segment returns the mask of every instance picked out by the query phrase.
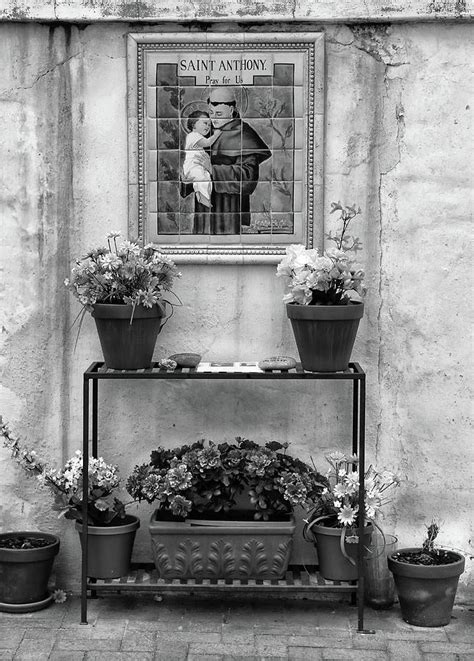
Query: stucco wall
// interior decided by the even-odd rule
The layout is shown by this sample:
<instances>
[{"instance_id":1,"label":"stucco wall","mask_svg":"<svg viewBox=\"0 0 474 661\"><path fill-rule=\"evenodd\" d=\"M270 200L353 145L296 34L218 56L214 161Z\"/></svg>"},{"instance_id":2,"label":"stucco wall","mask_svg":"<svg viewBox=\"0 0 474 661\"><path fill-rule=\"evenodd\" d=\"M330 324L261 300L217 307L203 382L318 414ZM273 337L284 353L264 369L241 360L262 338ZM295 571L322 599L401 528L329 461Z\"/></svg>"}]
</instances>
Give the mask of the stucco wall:
<instances>
[{"instance_id":1,"label":"stucco wall","mask_svg":"<svg viewBox=\"0 0 474 661\"><path fill-rule=\"evenodd\" d=\"M472 424L470 403L472 395L471 308L472 272L469 248L471 173L472 24L429 22L389 24L326 24L327 56L327 107L325 161L325 223L328 230L334 217L328 215L331 201L356 202L364 211L354 228L364 245L361 260L367 272L366 310L353 355L368 374L367 459L400 472L404 481L385 514L384 529L398 535L404 546L419 543L432 516L442 520L441 542L466 552L468 569L461 578L459 600L473 599L468 583L472 567ZM0 23L0 148L2 164L0 182L2 289L0 351L1 371L0 412L21 436L52 462L61 463L81 445L82 371L101 354L92 319L86 317L76 346L77 325L71 326L80 309L61 285L73 258L114 230L127 231L126 33L138 28L122 22L104 22L83 26L31 23ZM350 446L350 390L337 383L291 384L117 383L102 384L101 454L120 465L124 475L157 444L173 444L205 437L221 440L243 434L256 440L291 440L293 451L323 467L324 450ZM157 340L156 359L184 349L201 353L204 359L256 360L276 353L296 356L296 348L281 299L284 285L275 278L275 266L184 266L176 290L183 303ZM50 497L14 465L5 449L0 450L0 530L38 528L60 533L63 547L57 565L59 585L77 588L79 542L70 522L58 521L50 508ZM148 558L146 520L152 508L140 507L143 522L136 544L136 559ZM250 30L289 29L285 22L246 27ZM177 31L178 26L168 23L152 27ZM320 26L292 23L291 30ZM225 29L243 29L232 22Z\"/></svg>"}]
</instances>

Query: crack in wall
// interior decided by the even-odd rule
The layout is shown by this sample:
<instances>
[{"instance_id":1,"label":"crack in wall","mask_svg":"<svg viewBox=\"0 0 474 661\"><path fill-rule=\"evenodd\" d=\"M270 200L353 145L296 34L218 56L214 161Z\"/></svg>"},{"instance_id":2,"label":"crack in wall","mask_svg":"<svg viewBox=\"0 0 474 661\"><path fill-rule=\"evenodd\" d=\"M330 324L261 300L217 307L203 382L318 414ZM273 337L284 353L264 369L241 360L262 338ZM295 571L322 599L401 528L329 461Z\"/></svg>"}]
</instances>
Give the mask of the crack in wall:
<instances>
[{"instance_id":1,"label":"crack in wall","mask_svg":"<svg viewBox=\"0 0 474 661\"><path fill-rule=\"evenodd\" d=\"M31 85L17 88L20 89L32 89L38 82L42 78L53 72L57 69L63 66L81 54L79 52L71 55L65 59L53 65L53 66L37 75L37 76Z\"/></svg>"},{"instance_id":2,"label":"crack in wall","mask_svg":"<svg viewBox=\"0 0 474 661\"><path fill-rule=\"evenodd\" d=\"M51 73L67 64L72 60L77 57L81 55L81 53L77 52L68 57L61 61L54 64L53 66L38 74L30 85L23 85L5 90L0 94L0 100L8 100L17 92L21 90L30 90L34 88L40 80Z\"/></svg>"},{"instance_id":3,"label":"crack in wall","mask_svg":"<svg viewBox=\"0 0 474 661\"><path fill-rule=\"evenodd\" d=\"M377 337L382 338L386 321L386 286L384 282L384 261L385 231L386 227L384 210L388 215L387 200L382 198L385 178L399 166L402 156L402 147L405 131L405 112L402 100L402 80L398 77L392 76L393 68L402 66L408 63L408 59L405 55L403 42L391 44L389 37L391 26L381 26L348 26L353 34L353 40L349 43L344 43L336 39L327 40L340 46L355 48L359 51L372 58L383 68L379 71L380 79L378 95L380 105L373 120L378 124L377 132L381 138L380 142L373 142L369 152L351 168L373 163L374 167L373 177L377 183L376 196L378 209L374 209L378 217L378 232L376 250L378 254L378 283L377 287L378 305L376 312ZM381 453L384 424L382 401L384 397L384 386L387 376L384 372L384 345L379 341L376 354L377 370L378 406L377 417L378 421L374 429L375 434L374 445L376 461ZM380 82L385 87L382 94ZM374 98L376 104L377 91ZM372 142L376 138L371 136Z\"/></svg>"}]
</instances>

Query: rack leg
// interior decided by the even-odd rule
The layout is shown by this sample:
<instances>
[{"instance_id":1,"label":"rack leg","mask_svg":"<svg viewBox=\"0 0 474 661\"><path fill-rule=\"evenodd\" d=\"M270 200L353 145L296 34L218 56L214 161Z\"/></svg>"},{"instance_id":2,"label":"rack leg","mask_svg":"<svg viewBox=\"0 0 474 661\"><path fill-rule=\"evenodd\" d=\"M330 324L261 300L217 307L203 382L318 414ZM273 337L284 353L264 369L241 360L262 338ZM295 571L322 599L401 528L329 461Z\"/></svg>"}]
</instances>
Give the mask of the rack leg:
<instances>
[{"instance_id":1,"label":"rack leg","mask_svg":"<svg viewBox=\"0 0 474 661\"><path fill-rule=\"evenodd\" d=\"M88 545L87 514L88 473L89 455L89 379L84 376L83 389L83 483L82 524L82 548L81 581L81 625L87 625L87 567Z\"/></svg>"},{"instance_id":2,"label":"rack leg","mask_svg":"<svg viewBox=\"0 0 474 661\"><path fill-rule=\"evenodd\" d=\"M366 386L365 375L357 389L358 397L357 408L354 400L354 411L358 408L358 440L359 474L359 532L358 555L358 580L357 591L358 613L358 633L365 634L374 634L375 630L368 630L364 629L365 570L363 536L365 521L365 428Z\"/></svg>"},{"instance_id":3,"label":"rack leg","mask_svg":"<svg viewBox=\"0 0 474 661\"><path fill-rule=\"evenodd\" d=\"M98 380L93 378L92 383L92 456L97 459L98 451Z\"/></svg>"},{"instance_id":4,"label":"rack leg","mask_svg":"<svg viewBox=\"0 0 474 661\"><path fill-rule=\"evenodd\" d=\"M359 408L360 404L359 399L359 384L358 380L353 380L353 407L352 430L352 453L357 456L359 449Z\"/></svg>"}]
</instances>

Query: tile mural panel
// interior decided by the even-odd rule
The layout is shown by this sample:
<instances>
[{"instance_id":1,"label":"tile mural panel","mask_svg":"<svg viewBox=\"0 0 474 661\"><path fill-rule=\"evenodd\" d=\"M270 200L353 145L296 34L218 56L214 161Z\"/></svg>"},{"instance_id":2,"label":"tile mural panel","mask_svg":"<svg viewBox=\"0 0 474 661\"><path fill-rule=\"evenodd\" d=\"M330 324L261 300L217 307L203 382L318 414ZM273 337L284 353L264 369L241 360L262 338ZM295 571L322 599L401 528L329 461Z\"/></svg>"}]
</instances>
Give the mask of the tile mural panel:
<instances>
[{"instance_id":1,"label":"tile mural panel","mask_svg":"<svg viewBox=\"0 0 474 661\"><path fill-rule=\"evenodd\" d=\"M220 34L142 33L128 35L129 92L129 145L130 235L145 242L153 241L182 261L202 261L213 257L219 261L277 261L288 244L297 242L312 246L319 244L321 231L324 88L323 83L323 34L309 33Z\"/></svg>"}]
</instances>

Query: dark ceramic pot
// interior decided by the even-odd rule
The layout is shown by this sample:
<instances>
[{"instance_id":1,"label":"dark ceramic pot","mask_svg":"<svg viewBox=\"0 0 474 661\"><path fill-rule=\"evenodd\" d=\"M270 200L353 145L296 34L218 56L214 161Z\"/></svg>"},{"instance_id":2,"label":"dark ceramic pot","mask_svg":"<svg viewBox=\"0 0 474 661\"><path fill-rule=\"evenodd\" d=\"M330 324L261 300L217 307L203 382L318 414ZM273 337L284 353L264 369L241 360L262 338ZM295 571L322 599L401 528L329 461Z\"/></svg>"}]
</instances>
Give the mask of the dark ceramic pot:
<instances>
[{"instance_id":1,"label":"dark ceramic pot","mask_svg":"<svg viewBox=\"0 0 474 661\"><path fill-rule=\"evenodd\" d=\"M345 371L348 367L360 320L363 315L365 305L361 302L354 302L347 305L335 306L286 304L287 315L290 320L302 366L306 371L328 372Z\"/></svg>"},{"instance_id":2,"label":"dark ceramic pot","mask_svg":"<svg viewBox=\"0 0 474 661\"><path fill-rule=\"evenodd\" d=\"M139 518L128 514L119 525L109 526L88 526L88 536L87 575L92 578L110 579L117 578L127 575L130 569L130 563L136 532L140 525ZM83 527L81 522L76 521L76 529L79 533L82 547L83 547Z\"/></svg>"},{"instance_id":3,"label":"dark ceramic pot","mask_svg":"<svg viewBox=\"0 0 474 661\"><path fill-rule=\"evenodd\" d=\"M344 554L341 549L342 528L325 526L322 522L311 525L311 532L314 536L318 557L320 574L326 579L336 581L353 581L358 579L358 572L357 557L358 551L358 528L350 528L346 530L343 542ZM365 548L369 546L373 530L373 526L370 522L364 529L363 542Z\"/></svg>"},{"instance_id":4,"label":"dark ceramic pot","mask_svg":"<svg viewBox=\"0 0 474 661\"><path fill-rule=\"evenodd\" d=\"M94 304L92 314L95 321L106 365L112 369L128 370L146 368L150 367L157 338L161 329L164 312L162 305L156 305L151 308L146 308L140 305L135 307L132 318L133 305L121 304Z\"/></svg>"},{"instance_id":5,"label":"dark ceramic pot","mask_svg":"<svg viewBox=\"0 0 474 661\"><path fill-rule=\"evenodd\" d=\"M388 567L393 574L403 619L408 623L416 626L429 627L446 626L450 621L459 579L465 568L465 558L460 554L451 551L447 552L454 557L455 561L448 564L429 566L411 564L398 560L397 556L407 553L412 553L422 550L418 548L406 548L400 550L388 557Z\"/></svg>"},{"instance_id":6,"label":"dark ceramic pot","mask_svg":"<svg viewBox=\"0 0 474 661\"><path fill-rule=\"evenodd\" d=\"M36 548L14 549L0 548L0 611L13 612L30 612L39 610L49 605L52 601L52 597L48 592L48 585L55 557L59 553L60 542L59 538L51 534L40 532L20 532L0 533L0 539L4 540L13 537L40 538L45 539L49 542L47 546Z\"/></svg>"}]
</instances>

